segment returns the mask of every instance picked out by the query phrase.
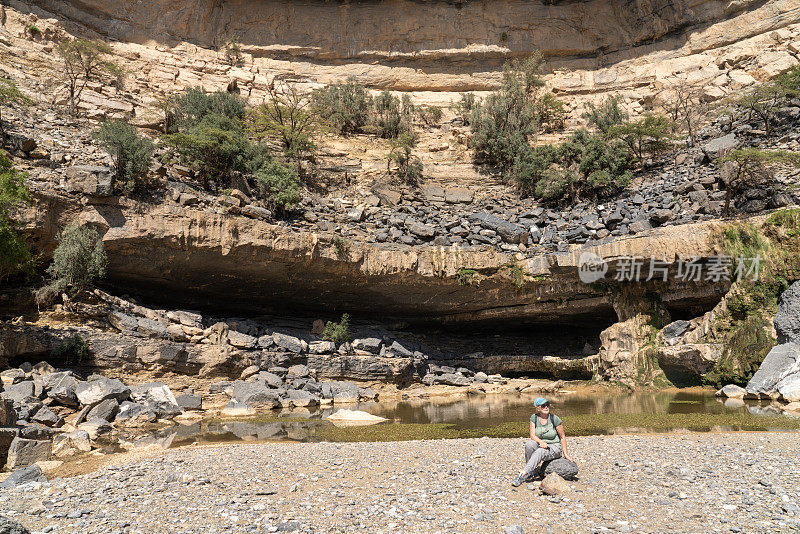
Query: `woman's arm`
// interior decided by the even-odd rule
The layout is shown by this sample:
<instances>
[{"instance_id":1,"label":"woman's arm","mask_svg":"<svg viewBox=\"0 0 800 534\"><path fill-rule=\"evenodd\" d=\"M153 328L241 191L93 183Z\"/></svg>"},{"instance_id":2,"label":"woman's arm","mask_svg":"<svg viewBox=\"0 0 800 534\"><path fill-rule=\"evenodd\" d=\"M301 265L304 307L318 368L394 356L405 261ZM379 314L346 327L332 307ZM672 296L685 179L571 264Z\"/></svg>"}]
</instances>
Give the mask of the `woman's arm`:
<instances>
[{"instance_id":1,"label":"woman's arm","mask_svg":"<svg viewBox=\"0 0 800 534\"><path fill-rule=\"evenodd\" d=\"M566 459L574 463L575 463L573 459L568 455L567 450L567 446L565 434L563 427L563 424L559 424L556 429L559 436L562 450L562 456Z\"/></svg>"},{"instance_id":2,"label":"woman's arm","mask_svg":"<svg viewBox=\"0 0 800 534\"><path fill-rule=\"evenodd\" d=\"M535 424L532 420L530 423L530 439L537 443L540 447L548 449L549 445L538 437L536 436L535 432L535 428L536 428Z\"/></svg>"}]
</instances>

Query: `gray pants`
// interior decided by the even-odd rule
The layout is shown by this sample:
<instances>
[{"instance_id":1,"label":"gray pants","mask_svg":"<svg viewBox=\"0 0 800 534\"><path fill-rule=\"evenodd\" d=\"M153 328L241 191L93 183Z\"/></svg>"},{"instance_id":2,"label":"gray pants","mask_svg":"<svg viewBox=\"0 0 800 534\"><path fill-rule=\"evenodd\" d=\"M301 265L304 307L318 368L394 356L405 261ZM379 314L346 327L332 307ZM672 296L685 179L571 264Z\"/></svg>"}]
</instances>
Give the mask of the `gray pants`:
<instances>
[{"instance_id":1,"label":"gray pants","mask_svg":"<svg viewBox=\"0 0 800 534\"><path fill-rule=\"evenodd\" d=\"M558 444L548 445L547 449L541 447L534 441L529 439L525 443L525 454L526 464L523 470L527 477L534 475L537 467L542 462L556 459L561 457L562 453L561 446Z\"/></svg>"}]
</instances>

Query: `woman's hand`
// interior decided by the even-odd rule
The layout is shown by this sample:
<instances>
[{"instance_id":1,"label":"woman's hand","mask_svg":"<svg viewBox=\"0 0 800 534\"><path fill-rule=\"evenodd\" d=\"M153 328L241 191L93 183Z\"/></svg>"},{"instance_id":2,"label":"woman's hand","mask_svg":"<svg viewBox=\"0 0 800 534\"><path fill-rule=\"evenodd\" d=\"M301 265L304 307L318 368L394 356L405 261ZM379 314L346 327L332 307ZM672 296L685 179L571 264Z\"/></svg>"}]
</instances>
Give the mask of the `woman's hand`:
<instances>
[{"instance_id":1,"label":"woman's hand","mask_svg":"<svg viewBox=\"0 0 800 534\"><path fill-rule=\"evenodd\" d=\"M571 462L576 464L572 457L565 453L564 452L563 457L566 459Z\"/></svg>"},{"instance_id":2,"label":"woman's hand","mask_svg":"<svg viewBox=\"0 0 800 534\"><path fill-rule=\"evenodd\" d=\"M549 444L545 442L542 442L540 445L541 448L549 448Z\"/></svg>"}]
</instances>

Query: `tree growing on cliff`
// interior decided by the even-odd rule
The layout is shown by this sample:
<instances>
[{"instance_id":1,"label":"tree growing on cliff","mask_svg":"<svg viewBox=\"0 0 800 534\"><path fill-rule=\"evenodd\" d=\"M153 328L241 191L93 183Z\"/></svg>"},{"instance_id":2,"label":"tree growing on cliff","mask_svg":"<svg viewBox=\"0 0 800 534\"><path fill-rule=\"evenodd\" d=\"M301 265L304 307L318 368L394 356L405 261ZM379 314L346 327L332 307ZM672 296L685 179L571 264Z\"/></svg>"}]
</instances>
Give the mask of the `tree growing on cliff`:
<instances>
[{"instance_id":1,"label":"tree growing on cliff","mask_svg":"<svg viewBox=\"0 0 800 534\"><path fill-rule=\"evenodd\" d=\"M416 143L413 137L407 134L402 134L396 139L390 140L391 150L388 157L389 162L395 162L397 165L397 175L405 182L411 184L416 184L421 180L423 172L423 165L420 159L413 154L413 149Z\"/></svg>"},{"instance_id":2,"label":"tree growing on cliff","mask_svg":"<svg viewBox=\"0 0 800 534\"><path fill-rule=\"evenodd\" d=\"M380 137L389 139L393 139L397 138L401 135L406 135L413 136L412 118L414 111L414 107L408 95L403 95L401 100L388 91L383 91L374 100L374 122Z\"/></svg>"},{"instance_id":3,"label":"tree growing on cliff","mask_svg":"<svg viewBox=\"0 0 800 534\"><path fill-rule=\"evenodd\" d=\"M3 107L13 104L23 106L29 106L34 104L33 100L22 93L11 79L0 77L0 149L5 146L6 140L6 134L2 117L2 111Z\"/></svg>"},{"instance_id":4,"label":"tree growing on cliff","mask_svg":"<svg viewBox=\"0 0 800 534\"><path fill-rule=\"evenodd\" d=\"M724 212L727 216L730 212L730 206L732 199L747 189L759 186L770 179L769 175L770 169L782 165L796 167L800 167L800 153L783 150L762 150L754 148L735 149L716 161L720 168L721 178L726 188Z\"/></svg>"},{"instance_id":5,"label":"tree growing on cliff","mask_svg":"<svg viewBox=\"0 0 800 534\"><path fill-rule=\"evenodd\" d=\"M537 133L539 126L536 104L538 90L544 85L540 75L543 64L542 54L537 53L523 61L515 60L504 65L501 86L498 90L492 93L481 103L475 105L469 120L473 136L469 145L475 150L476 160L498 167L505 174L510 171L518 154L528 146L531 139Z\"/></svg>"},{"instance_id":6,"label":"tree growing on cliff","mask_svg":"<svg viewBox=\"0 0 800 534\"><path fill-rule=\"evenodd\" d=\"M56 48L56 52L62 59L61 75L66 86L67 92L68 105L71 113L75 114L85 87L91 82L98 81L112 84L121 87L126 71L118 64L107 57L113 54L112 48L106 43L85 39L74 39L59 43Z\"/></svg>"},{"instance_id":7,"label":"tree growing on cliff","mask_svg":"<svg viewBox=\"0 0 800 534\"><path fill-rule=\"evenodd\" d=\"M628 120L628 114L620 108L621 95L610 95L597 106L592 102L587 103L587 111L581 115L587 121L589 125L595 127L601 134L606 135L613 126L621 124Z\"/></svg>"},{"instance_id":8,"label":"tree growing on cliff","mask_svg":"<svg viewBox=\"0 0 800 534\"><path fill-rule=\"evenodd\" d=\"M313 91L311 96L312 107L320 117L342 135L346 135L359 132L369 121L372 100L364 87L357 83L354 78L350 78L344 83L333 84Z\"/></svg>"},{"instance_id":9,"label":"tree growing on cliff","mask_svg":"<svg viewBox=\"0 0 800 534\"><path fill-rule=\"evenodd\" d=\"M656 158L660 153L669 148L675 124L666 116L645 113L643 117L635 121L621 123L610 127L607 131L607 137L614 139L619 139L624 142L636 159L643 165L646 153Z\"/></svg>"},{"instance_id":10,"label":"tree growing on cliff","mask_svg":"<svg viewBox=\"0 0 800 534\"><path fill-rule=\"evenodd\" d=\"M16 207L29 203L31 198L30 193L25 184L26 174L18 171L14 168L9 158L0 149L0 283L11 275L31 270L33 263L33 258L27 244L20 234L17 225L12 216L12 210Z\"/></svg>"},{"instance_id":11,"label":"tree growing on cliff","mask_svg":"<svg viewBox=\"0 0 800 534\"><path fill-rule=\"evenodd\" d=\"M73 224L60 233L58 245L54 252L52 264L46 269L51 278L50 288L57 293L67 292L71 294L75 294L92 286L96 280L105 277L108 260L102 241L96 230L77 224Z\"/></svg>"},{"instance_id":12,"label":"tree growing on cliff","mask_svg":"<svg viewBox=\"0 0 800 534\"><path fill-rule=\"evenodd\" d=\"M672 87L668 94L668 99L665 103L666 110L672 121L683 128L689 137L689 146L695 146L696 142L696 130L701 119L705 114L707 110L707 106L702 97L702 92L700 88L693 87L684 80Z\"/></svg>"},{"instance_id":13,"label":"tree growing on cliff","mask_svg":"<svg viewBox=\"0 0 800 534\"><path fill-rule=\"evenodd\" d=\"M274 161L265 164L255 172L259 191L262 197L273 209L282 214L286 213L289 209L300 201L300 181L296 172L282 163Z\"/></svg>"},{"instance_id":14,"label":"tree growing on cliff","mask_svg":"<svg viewBox=\"0 0 800 534\"><path fill-rule=\"evenodd\" d=\"M286 159L297 164L298 174L302 170L301 161L313 155L315 148L314 137L320 132L320 123L317 115L310 110L311 97L298 91L296 87L288 84L274 84L268 88L268 95L264 102L249 112L249 130L257 140L265 140L278 145L283 152Z\"/></svg>"},{"instance_id":15,"label":"tree growing on cliff","mask_svg":"<svg viewBox=\"0 0 800 534\"><path fill-rule=\"evenodd\" d=\"M115 186L127 194L146 185L147 176L154 150L154 144L150 139L139 134L135 127L122 120L107 120L92 134L113 159L116 171L115 178Z\"/></svg>"},{"instance_id":16,"label":"tree growing on cliff","mask_svg":"<svg viewBox=\"0 0 800 534\"><path fill-rule=\"evenodd\" d=\"M332 341L338 345L352 341L352 335L350 331L350 318L349 314L343 314L340 322L328 321L324 329L322 336L324 340Z\"/></svg>"}]
</instances>

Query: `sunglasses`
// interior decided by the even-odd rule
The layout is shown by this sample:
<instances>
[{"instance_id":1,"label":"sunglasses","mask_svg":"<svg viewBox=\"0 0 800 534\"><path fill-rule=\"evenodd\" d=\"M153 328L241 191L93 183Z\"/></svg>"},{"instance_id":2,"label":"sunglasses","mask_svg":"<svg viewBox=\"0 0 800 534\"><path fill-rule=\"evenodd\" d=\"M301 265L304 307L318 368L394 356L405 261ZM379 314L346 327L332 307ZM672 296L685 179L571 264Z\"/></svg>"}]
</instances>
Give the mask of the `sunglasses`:
<instances>
[{"instance_id":1,"label":"sunglasses","mask_svg":"<svg viewBox=\"0 0 800 534\"><path fill-rule=\"evenodd\" d=\"M545 402L547 403L540 404L539 407L550 407L550 403L549 402Z\"/></svg>"}]
</instances>

